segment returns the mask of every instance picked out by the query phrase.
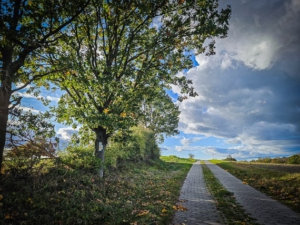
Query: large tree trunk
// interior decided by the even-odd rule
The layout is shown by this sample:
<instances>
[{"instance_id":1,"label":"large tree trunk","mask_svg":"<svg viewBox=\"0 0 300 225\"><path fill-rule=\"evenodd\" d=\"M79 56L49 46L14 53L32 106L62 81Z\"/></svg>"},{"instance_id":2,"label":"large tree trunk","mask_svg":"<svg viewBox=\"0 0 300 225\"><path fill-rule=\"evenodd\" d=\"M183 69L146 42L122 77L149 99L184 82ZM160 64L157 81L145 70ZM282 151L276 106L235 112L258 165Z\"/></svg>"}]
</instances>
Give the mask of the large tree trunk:
<instances>
[{"instance_id":1,"label":"large tree trunk","mask_svg":"<svg viewBox=\"0 0 300 225\"><path fill-rule=\"evenodd\" d=\"M8 111L10 96L9 91L6 91L3 86L1 87L0 88L0 171L1 171L3 159L4 150L6 138L6 132L8 119L9 109Z\"/></svg>"},{"instance_id":2,"label":"large tree trunk","mask_svg":"<svg viewBox=\"0 0 300 225\"><path fill-rule=\"evenodd\" d=\"M107 144L107 143L109 136L106 131L107 130L101 127L97 127L99 128L94 129L95 134L96 132L95 149L95 157L100 158L102 163L98 173L101 178L103 177L104 173L104 165L105 155L105 151ZM100 150L100 143L102 144L102 148Z\"/></svg>"}]
</instances>

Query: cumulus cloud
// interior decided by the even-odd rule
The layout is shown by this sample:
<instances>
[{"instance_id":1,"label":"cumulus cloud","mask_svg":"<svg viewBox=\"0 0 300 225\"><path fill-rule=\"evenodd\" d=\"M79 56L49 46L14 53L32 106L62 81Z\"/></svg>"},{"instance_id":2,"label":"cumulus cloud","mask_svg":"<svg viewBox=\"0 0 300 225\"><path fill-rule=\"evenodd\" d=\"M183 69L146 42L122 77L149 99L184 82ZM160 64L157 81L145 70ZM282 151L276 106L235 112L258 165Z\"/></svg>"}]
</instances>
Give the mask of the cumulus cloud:
<instances>
[{"instance_id":1,"label":"cumulus cloud","mask_svg":"<svg viewBox=\"0 0 300 225\"><path fill-rule=\"evenodd\" d=\"M60 99L60 98L52 96L46 96L46 99L52 101L58 102Z\"/></svg>"},{"instance_id":2,"label":"cumulus cloud","mask_svg":"<svg viewBox=\"0 0 300 225\"><path fill-rule=\"evenodd\" d=\"M233 146L222 149L212 147L203 149L197 148L204 152L213 152L225 155L229 153L234 157L250 157L267 155L292 153L298 151L300 147L300 82L299 65L300 51L299 42L300 24L295 21L300 21L300 6L299 1L278 1L264 1L228 1L223 4L232 4L233 11L228 38L217 41L217 51L215 56L207 57L203 55L195 56L199 66L190 69L186 74L187 78L193 80L194 86L199 96L183 101L180 105L180 117L179 130L187 134L211 136L226 139L226 143ZM198 149L194 146L189 146L189 139L181 139L182 146L175 147L178 151ZM172 88L175 93L181 92L178 88Z\"/></svg>"},{"instance_id":3,"label":"cumulus cloud","mask_svg":"<svg viewBox=\"0 0 300 225\"><path fill-rule=\"evenodd\" d=\"M253 69L262 70L270 68L278 61L285 58L289 54L295 55L299 50L299 32L300 24L296 21L300 21L300 12L299 1L295 0L283 1L279 0L275 0L271 2L266 0L256 1L245 1L228 0L220 2L222 6L229 4L232 5L232 17L230 21L230 30L228 34L228 38L217 41L217 52L226 51L228 57L224 63L230 64L228 60L235 60Z\"/></svg>"},{"instance_id":4,"label":"cumulus cloud","mask_svg":"<svg viewBox=\"0 0 300 225\"><path fill-rule=\"evenodd\" d=\"M59 137L60 138L67 141L71 140L72 135L78 132L74 129L70 127L65 127L67 128L59 128L57 132L57 133Z\"/></svg>"},{"instance_id":5,"label":"cumulus cloud","mask_svg":"<svg viewBox=\"0 0 300 225\"><path fill-rule=\"evenodd\" d=\"M181 144L185 146L189 146L190 144L198 141L202 139L201 137L189 138L183 137L180 141Z\"/></svg>"}]
</instances>

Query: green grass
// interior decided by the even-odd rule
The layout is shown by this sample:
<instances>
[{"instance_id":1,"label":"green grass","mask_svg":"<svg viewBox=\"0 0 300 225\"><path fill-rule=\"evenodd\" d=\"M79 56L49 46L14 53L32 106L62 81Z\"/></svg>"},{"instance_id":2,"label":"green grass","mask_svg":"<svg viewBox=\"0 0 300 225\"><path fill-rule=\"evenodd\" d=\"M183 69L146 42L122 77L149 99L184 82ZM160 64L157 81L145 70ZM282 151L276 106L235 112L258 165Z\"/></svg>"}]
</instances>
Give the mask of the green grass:
<instances>
[{"instance_id":1,"label":"green grass","mask_svg":"<svg viewBox=\"0 0 300 225\"><path fill-rule=\"evenodd\" d=\"M182 183L192 164L192 160L167 157L162 157L163 160L157 160L149 162L127 163L117 170L113 171L107 171L104 179L100 179L93 171L79 169L75 169L68 165L61 164L57 165L53 162L43 169L41 173L30 174L23 177L17 176L8 171L0 177L0 223L9 224L53 224L63 225L68 224L168 224L174 213L173 207L177 201Z\"/></svg>"},{"instance_id":2,"label":"green grass","mask_svg":"<svg viewBox=\"0 0 300 225\"><path fill-rule=\"evenodd\" d=\"M217 208L221 214L225 224L235 225L240 224L246 224L248 225L253 224L257 224L254 219L247 214L244 210L241 205L237 203L233 194L225 189L218 180L218 179L215 178L213 174L210 170L206 165L202 163L203 172L206 185L216 202L217 206Z\"/></svg>"},{"instance_id":3,"label":"green grass","mask_svg":"<svg viewBox=\"0 0 300 225\"><path fill-rule=\"evenodd\" d=\"M215 164L220 163L225 161L222 160L214 159L212 160L208 160L211 162ZM234 162L233 161L233 163L234 163Z\"/></svg>"},{"instance_id":4,"label":"green grass","mask_svg":"<svg viewBox=\"0 0 300 225\"><path fill-rule=\"evenodd\" d=\"M285 165L271 164L243 163L241 162L235 163L220 161L218 162L212 161L227 171L241 180L245 183L264 193L272 198L277 200L281 202L289 207L296 212L300 213L300 174L297 166L293 169L291 165L283 166Z\"/></svg>"},{"instance_id":5,"label":"green grass","mask_svg":"<svg viewBox=\"0 0 300 225\"><path fill-rule=\"evenodd\" d=\"M180 158L176 156L172 155L170 156L161 156L160 159L166 162L179 163L193 163L197 161L197 160L189 158L189 159L184 158Z\"/></svg>"}]
</instances>

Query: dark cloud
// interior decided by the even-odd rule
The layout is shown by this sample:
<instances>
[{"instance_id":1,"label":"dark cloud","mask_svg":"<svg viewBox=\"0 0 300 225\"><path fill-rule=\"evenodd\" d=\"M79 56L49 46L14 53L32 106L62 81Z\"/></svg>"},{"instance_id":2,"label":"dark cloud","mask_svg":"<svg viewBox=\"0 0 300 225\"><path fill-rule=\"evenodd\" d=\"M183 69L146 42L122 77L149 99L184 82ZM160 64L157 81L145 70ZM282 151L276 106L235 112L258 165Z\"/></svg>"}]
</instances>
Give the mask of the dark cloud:
<instances>
[{"instance_id":1,"label":"dark cloud","mask_svg":"<svg viewBox=\"0 0 300 225\"><path fill-rule=\"evenodd\" d=\"M231 4L233 10L228 38L217 41L217 54L211 57L207 57L203 55L195 56L199 65L188 72L187 77L193 80L195 88L200 96L185 101L179 105L182 112L180 118L180 130L186 133L227 138L227 143L236 145L240 148L232 153L240 157L252 157L264 155L277 155L291 152L300 151L300 78L299 69L300 49L299 45L300 23L300 1L293 0L287 1L222 1L222 4ZM225 148L228 154L232 149ZM221 153L219 148L213 151ZM175 92L179 91L174 87Z\"/></svg>"}]
</instances>

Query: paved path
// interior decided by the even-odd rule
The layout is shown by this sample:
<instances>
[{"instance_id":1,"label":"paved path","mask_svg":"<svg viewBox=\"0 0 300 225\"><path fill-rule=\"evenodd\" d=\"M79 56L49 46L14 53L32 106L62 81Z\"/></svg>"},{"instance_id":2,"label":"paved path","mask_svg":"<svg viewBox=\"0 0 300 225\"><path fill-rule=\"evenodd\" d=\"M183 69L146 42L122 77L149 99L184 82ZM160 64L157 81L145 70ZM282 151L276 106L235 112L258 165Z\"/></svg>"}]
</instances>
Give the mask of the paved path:
<instances>
[{"instance_id":1,"label":"paved path","mask_svg":"<svg viewBox=\"0 0 300 225\"><path fill-rule=\"evenodd\" d=\"M183 224L188 225L208 225L206 224L214 225L221 224L221 219L217 211L214 203L211 196L206 187L204 180L201 166L199 162L195 162L191 168L181 189L180 200L188 200L185 202L177 202L187 208L187 211L176 211L172 224L181 225Z\"/></svg>"},{"instance_id":2,"label":"paved path","mask_svg":"<svg viewBox=\"0 0 300 225\"><path fill-rule=\"evenodd\" d=\"M215 176L215 177L219 179L222 184L228 191L233 192L236 199L250 215L254 218L256 218L258 223L266 225L300 225L300 217L299 215L280 203L268 197L262 193L251 187L242 183L242 181L238 179L224 170L217 166L207 161L206 162L207 166L208 166Z\"/></svg>"}]
</instances>

